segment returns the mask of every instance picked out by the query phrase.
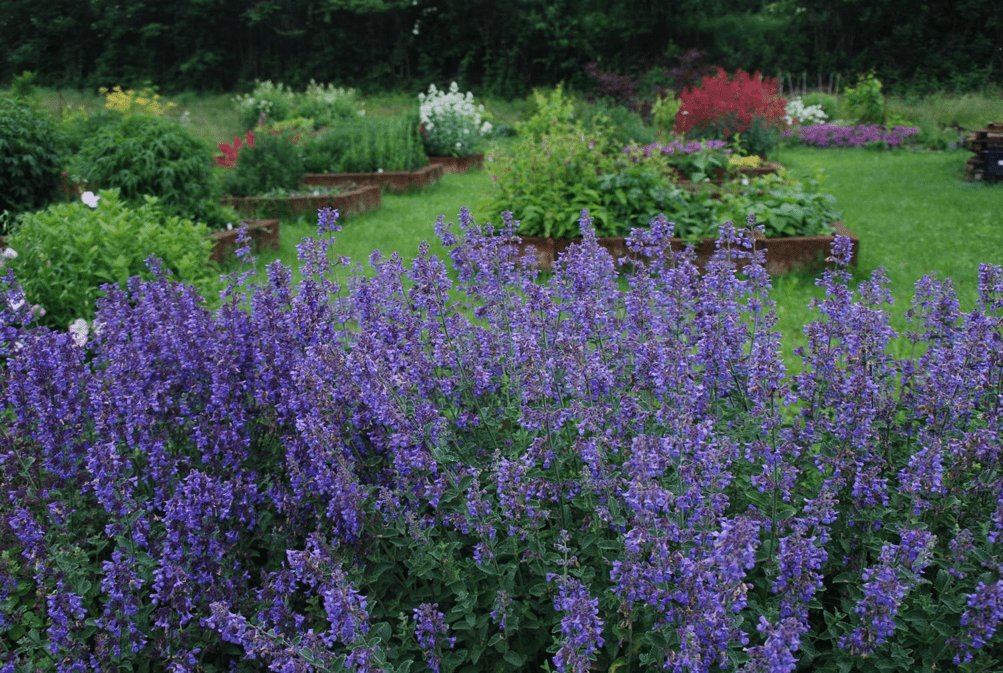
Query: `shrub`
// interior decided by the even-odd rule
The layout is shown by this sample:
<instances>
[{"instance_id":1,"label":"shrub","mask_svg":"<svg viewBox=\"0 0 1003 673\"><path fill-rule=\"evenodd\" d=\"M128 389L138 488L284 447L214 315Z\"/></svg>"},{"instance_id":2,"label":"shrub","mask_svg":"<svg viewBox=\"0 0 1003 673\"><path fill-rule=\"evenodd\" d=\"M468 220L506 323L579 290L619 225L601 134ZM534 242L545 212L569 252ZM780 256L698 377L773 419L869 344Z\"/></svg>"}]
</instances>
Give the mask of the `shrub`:
<instances>
[{"instance_id":1,"label":"shrub","mask_svg":"<svg viewBox=\"0 0 1003 673\"><path fill-rule=\"evenodd\" d=\"M655 102L652 112L652 122L656 129L666 134L671 134L675 124L676 116L681 106L675 95L671 90L666 90L665 96L661 97Z\"/></svg>"},{"instance_id":2,"label":"shrub","mask_svg":"<svg viewBox=\"0 0 1003 673\"><path fill-rule=\"evenodd\" d=\"M41 208L54 198L58 187L60 163L59 154L61 139L56 125L40 110L28 104L7 98L0 98L0 212L7 211L14 213Z\"/></svg>"},{"instance_id":3,"label":"shrub","mask_svg":"<svg viewBox=\"0 0 1003 673\"><path fill-rule=\"evenodd\" d=\"M809 105L801 97L789 100L785 109L785 122L787 126L798 125L811 125L824 123L829 117L820 104Z\"/></svg>"},{"instance_id":4,"label":"shrub","mask_svg":"<svg viewBox=\"0 0 1003 673\"><path fill-rule=\"evenodd\" d=\"M821 107L826 119L833 120L838 118L838 102L835 96L828 94L817 92L807 92L800 100L805 107L812 107L816 106Z\"/></svg>"},{"instance_id":5,"label":"shrub","mask_svg":"<svg viewBox=\"0 0 1003 673\"><path fill-rule=\"evenodd\" d=\"M430 85L428 94L418 94L421 129L426 153L431 156L449 156L462 157L474 155L480 152L482 137L491 132L491 122L482 121L483 105L475 106L472 93L460 94L457 83L453 82L450 86L448 93L437 90L434 84Z\"/></svg>"},{"instance_id":6,"label":"shrub","mask_svg":"<svg viewBox=\"0 0 1003 673\"><path fill-rule=\"evenodd\" d=\"M570 96L566 96L563 89L563 83L559 83L553 90L548 93L540 89L533 89L534 111L529 119L525 121L517 122L515 126L518 134L530 137L539 141L546 133L562 133L574 124L574 101Z\"/></svg>"},{"instance_id":7,"label":"shrub","mask_svg":"<svg viewBox=\"0 0 1003 673\"><path fill-rule=\"evenodd\" d=\"M861 124L883 124L885 120L885 101L882 92L882 84L872 72L859 75L855 86L846 88L844 92L844 100L848 114Z\"/></svg>"},{"instance_id":8,"label":"shrub","mask_svg":"<svg viewBox=\"0 0 1003 673\"><path fill-rule=\"evenodd\" d=\"M529 236L572 238L578 234L578 221L582 209L587 207L594 216L599 231L607 236L614 224L601 209L597 187L598 176L616 172L619 167L616 146L601 129L587 135L579 124L558 126L538 139L530 135L521 135L507 151L490 154L486 165L492 173L492 193L484 205L493 215L509 210L520 223L520 233Z\"/></svg>"},{"instance_id":9,"label":"shrub","mask_svg":"<svg viewBox=\"0 0 1003 673\"><path fill-rule=\"evenodd\" d=\"M418 130L419 124L417 116L412 114L394 117L361 117L349 122L326 128L314 135L308 137L304 144L304 164L307 173L374 172L381 171L414 171L428 164L424 141Z\"/></svg>"},{"instance_id":10,"label":"shrub","mask_svg":"<svg viewBox=\"0 0 1003 673\"><path fill-rule=\"evenodd\" d=\"M354 88L335 87L331 84L320 84L311 79L304 93L296 98L295 116L313 120L315 128L351 121L365 114Z\"/></svg>"},{"instance_id":11,"label":"shrub","mask_svg":"<svg viewBox=\"0 0 1003 673\"><path fill-rule=\"evenodd\" d=\"M676 118L676 130L681 133L721 139L731 139L737 134L743 134L750 130L757 119L764 129L782 127L786 102L778 94L778 83L776 79L763 78L757 73L750 75L739 69L732 77L720 68L715 76L703 78L700 88L685 88L680 97L680 108Z\"/></svg>"},{"instance_id":12,"label":"shrub","mask_svg":"<svg viewBox=\"0 0 1003 673\"><path fill-rule=\"evenodd\" d=\"M588 133L598 130L607 134L612 142L622 145L630 143L638 143L647 144L655 141L655 135L653 130L645 125L639 114L625 107L600 101L591 104L581 101L575 105L575 118L580 121L584 130Z\"/></svg>"},{"instance_id":13,"label":"shrub","mask_svg":"<svg viewBox=\"0 0 1003 673\"><path fill-rule=\"evenodd\" d=\"M100 127L93 136L86 139L71 164L73 172L94 188L120 190L121 197L139 204L148 195L157 197L162 208L171 213L183 217L203 219L208 211L207 202L217 197L212 166L212 153L209 147L176 122L155 116L134 115Z\"/></svg>"},{"instance_id":14,"label":"shrub","mask_svg":"<svg viewBox=\"0 0 1003 673\"><path fill-rule=\"evenodd\" d=\"M18 255L8 264L15 272L29 304L37 304L46 312L40 323L63 331L78 317L90 321L94 315L96 299L103 294L101 286L107 282L124 288L128 279L134 275L151 278L144 261L151 256L159 257L176 280L190 283L209 293L218 286L216 275L208 266L211 242L206 238L208 227L164 212L155 198L149 197L140 205L132 205L121 198L118 190L102 190L93 208L81 201L53 205L45 210L20 216L6 242Z\"/></svg>"},{"instance_id":15,"label":"shrub","mask_svg":"<svg viewBox=\"0 0 1003 673\"><path fill-rule=\"evenodd\" d=\"M283 121L291 116L296 106L296 96L289 87L280 83L276 85L269 80L263 81L256 81L255 86L251 94L239 95L234 97L234 101L237 107L242 127L246 130L251 129L258 124L260 120L265 119L272 123Z\"/></svg>"},{"instance_id":16,"label":"shrub","mask_svg":"<svg viewBox=\"0 0 1003 673\"><path fill-rule=\"evenodd\" d=\"M276 190L295 190L301 185L305 169L302 150L297 144L299 136L290 132L278 133L264 132L254 135L248 132L248 143L240 146L240 139L235 137L234 148L235 164L226 168L221 184L221 189L224 194L235 196L245 196L264 195Z\"/></svg>"},{"instance_id":17,"label":"shrub","mask_svg":"<svg viewBox=\"0 0 1003 673\"><path fill-rule=\"evenodd\" d=\"M309 119L312 126L318 128L351 120L364 114L355 89L339 87L329 84L318 83L311 79L305 91L298 94L285 84L274 84L270 81L257 81L251 94L239 95L234 98L243 128L248 131L260 123L274 126L293 118Z\"/></svg>"},{"instance_id":18,"label":"shrub","mask_svg":"<svg viewBox=\"0 0 1003 673\"><path fill-rule=\"evenodd\" d=\"M303 282L277 264L261 286L230 287L230 300L216 313L204 309L192 289L160 279L136 282L101 299L98 335L79 348L68 334L22 325L25 310L0 302L0 349L8 375L0 378L0 530L6 667L55 670L57 662L93 662L106 668L241 670L677 670L999 670L1003 592L999 393L1003 368L1003 268L980 267L977 304L962 313L951 282L925 277L916 286L907 358L890 355L889 294L882 270L852 288L848 239L838 238L803 337L800 374L786 375L769 278L751 250L752 236L724 227L715 260L701 273L686 254L667 254L672 227L662 218L630 242L650 260L624 283L588 229L546 282L515 263L511 220L497 233L462 212L458 231L441 220L437 226L453 269L423 246L413 263L372 255L371 269L338 286L326 265L327 240L303 243ZM0 297L18 293L6 278Z\"/></svg>"}]
</instances>

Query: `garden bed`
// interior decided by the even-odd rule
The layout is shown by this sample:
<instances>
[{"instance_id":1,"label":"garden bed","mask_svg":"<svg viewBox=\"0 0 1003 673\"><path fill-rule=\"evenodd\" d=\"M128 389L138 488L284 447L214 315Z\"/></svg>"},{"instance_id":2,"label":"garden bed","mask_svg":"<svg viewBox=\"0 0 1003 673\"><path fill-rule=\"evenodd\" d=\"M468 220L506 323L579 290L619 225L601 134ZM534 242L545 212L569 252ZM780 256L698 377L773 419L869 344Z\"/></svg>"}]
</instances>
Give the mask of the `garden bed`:
<instances>
[{"instance_id":1,"label":"garden bed","mask_svg":"<svg viewBox=\"0 0 1003 673\"><path fill-rule=\"evenodd\" d=\"M807 268L826 259L836 234L850 237L852 251L851 266L857 266L860 242L858 236L843 226L840 221L830 224L836 232L832 235L773 238L758 238L757 249L766 249L766 270L772 276L778 276L793 270ZM574 243L579 243L581 239L559 239L523 236L519 247L520 255L527 253L530 247L535 248L536 260L541 270L550 271L554 262ZM613 258L643 259L643 257L629 251L624 237L599 237L598 244L607 250ZM702 268L708 263L716 248L716 239L707 238L695 245L696 263ZM688 242L680 238L672 238L672 248L675 252L684 250Z\"/></svg>"},{"instance_id":2,"label":"garden bed","mask_svg":"<svg viewBox=\"0 0 1003 673\"><path fill-rule=\"evenodd\" d=\"M443 164L430 164L422 168L414 171L398 171L310 174L304 175L303 182L304 186L314 186L333 187L353 184L378 186L385 191L401 193L413 190L426 188L437 182L446 172Z\"/></svg>"},{"instance_id":3,"label":"garden bed","mask_svg":"<svg viewBox=\"0 0 1003 673\"><path fill-rule=\"evenodd\" d=\"M246 225L251 238L252 245L255 250L266 249L278 249L280 240L280 219L265 219L263 220L247 220L242 224ZM234 229L211 232L208 236L213 241L213 247L210 256L210 261L220 263L236 249L239 232L239 227Z\"/></svg>"},{"instance_id":4,"label":"garden bed","mask_svg":"<svg viewBox=\"0 0 1003 673\"><path fill-rule=\"evenodd\" d=\"M381 189L372 184L338 194L317 196L309 195L267 197L263 196L241 197L225 196L220 200L225 205L233 207L241 215L263 215L267 217L278 217L313 212L326 207L339 209L341 218L361 214L381 207Z\"/></svg>"},{"instance_id":5,"label":"garden bed","mask_svg":"<svg viewBox=\"0 0 1003 673\"><path fill-rule=\"evenodd\" d=\"M481 153L463 157L443 157L433 156L428 158L431 164L442 166L445 173L462 173L473 168L483 168L484 154Z\"/></svg>"}]
</instances>

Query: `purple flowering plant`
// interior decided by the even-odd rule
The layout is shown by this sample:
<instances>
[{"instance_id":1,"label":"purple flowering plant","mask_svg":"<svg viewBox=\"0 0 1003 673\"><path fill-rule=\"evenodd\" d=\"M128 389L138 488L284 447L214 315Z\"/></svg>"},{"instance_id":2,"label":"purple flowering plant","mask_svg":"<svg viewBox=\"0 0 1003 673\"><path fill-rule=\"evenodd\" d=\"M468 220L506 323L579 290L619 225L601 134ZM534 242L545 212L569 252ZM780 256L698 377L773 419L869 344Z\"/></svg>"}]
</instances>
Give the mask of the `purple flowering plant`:
<instances>
[{"instance_id":1,"label":"purple flowering plant","mask_svg":"<svg viewBox=\"0 0 1003 673\"><path fill-rule=\"evenodd\" d=\"M901 147L920 132L919 127L899 125L891 127L874 124L860 124L852 126L844 126L828 123L821 123L796 127L783 131L782 136L795 142L815 147L826 148L859 147L886 149Z\"/></svg>"},{"instance_id":2,"label":"purple flowering plant","mask_svg":"<svg viewBox=\"0 0 1003 673\"><path fill-rule=\"evenodd\" d=\"M630 240L649 259L623 278L582 214L582 242L569 250L546 281L517 255L516 222L507 214L499 229L477 223L463 209L456 224L435 223L450 263L422 247L412 262L374 252L365 273L330 262L337 215L322 210L319 236L300 244L302 282L277 262L256 282L249 272L231 275L217 311L150 259L151 280L131 279L126 288L108 286L96 309L102 330L80 347L67 333L36 325L9 269L0 282L0 662L1 670L332 671L588 670L759 671L999 667L1003 612L1003 484L1000 467L1003 390L1003 268L981 266L977 308L962 314L951 281L924 277L911 304L910 357L889 356L888 290L882 270L853 289L848 271L849 241L838 237L832 253L838 267L822 273L799 375L786 375L767 275L749 229L722 226L717 257L701 272L691 252L671 253L672 223L658 217Z\"/></svg>"}]
</instances>

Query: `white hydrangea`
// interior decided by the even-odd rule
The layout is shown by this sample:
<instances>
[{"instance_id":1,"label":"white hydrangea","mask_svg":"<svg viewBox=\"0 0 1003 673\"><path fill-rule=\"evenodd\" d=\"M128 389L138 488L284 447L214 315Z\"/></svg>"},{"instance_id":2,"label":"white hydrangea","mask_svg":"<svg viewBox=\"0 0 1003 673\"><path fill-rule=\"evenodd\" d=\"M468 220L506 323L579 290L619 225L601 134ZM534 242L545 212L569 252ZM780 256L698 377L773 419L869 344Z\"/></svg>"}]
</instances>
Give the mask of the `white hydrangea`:
<instances>
[{"instance_id":1,"label":"white hydrangea","mask_svg":"<svg viewBox=\"0 0 1003 673\"><path fill-rule=\"evenodd\" d=\"M785 121L788 127L795 124L802 125L811 125L825 123L827 116L820 105L805 106L800 98L794 98L787 103L785 110Z\"/></svg>"},{"instance_id":2,"label":"white hydrangea","mask_svg":"<svg viewBox=\"0 0 1003 673\"><path fill-rule=\"evenodd\" d=\"M427 153L433 156L468 156L477 152L480 139L491 131L492 126L489 122L482 120L484 105L475 105L473 93L460 94L457 82L452 82L448 92L439 91L433 83L426 94L419 93L419 113L424 132L424 136Z\"/></svg>"}]
</instances>

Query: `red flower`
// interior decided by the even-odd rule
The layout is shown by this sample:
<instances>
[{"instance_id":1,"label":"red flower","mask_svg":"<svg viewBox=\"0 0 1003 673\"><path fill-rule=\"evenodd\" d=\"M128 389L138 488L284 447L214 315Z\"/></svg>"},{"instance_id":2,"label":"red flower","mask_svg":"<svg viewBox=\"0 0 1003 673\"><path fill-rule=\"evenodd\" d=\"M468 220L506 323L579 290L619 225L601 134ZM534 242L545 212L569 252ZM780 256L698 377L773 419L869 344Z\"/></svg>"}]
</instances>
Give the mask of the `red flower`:
<instances>
[{"instance_id":1,"label":"red flower","mask_svg":"<svg viewBox=\"0 0 1003 673\"><path fill-rule=\"evenodd\" d=\"M240 150L244 145L239 136L235 136L233 144L220 143L218 146L224 156L215 157L215 161L222 166L229 168L235 165ZM254 148L254 142L255 138L253 133L250 129L246 135L246 145Z\"/></svg>"},{"instance_id":2,"label":"red flower","mask_svg":"<svg viewBox=\"0 0 1003 673\"><path fill-rule=\"evenodd\" d=\"M717 75L704 77L699 88L686 88L680 96L681 105L676 118L676 128L684 134L692 130L703 131L712 128L721 129L726 136L747 131L755 119L761 119L770 125L779 127L782 123L786 102L778 95L779 87L777 79L762 78L758 71L753 76L739 69L732 78L722 69L718 69Z\"/></svg>"}]
</instances>

